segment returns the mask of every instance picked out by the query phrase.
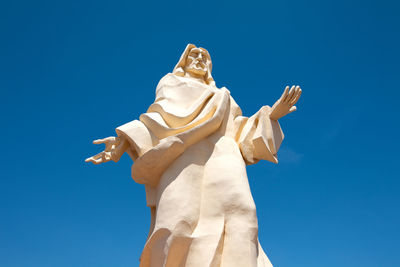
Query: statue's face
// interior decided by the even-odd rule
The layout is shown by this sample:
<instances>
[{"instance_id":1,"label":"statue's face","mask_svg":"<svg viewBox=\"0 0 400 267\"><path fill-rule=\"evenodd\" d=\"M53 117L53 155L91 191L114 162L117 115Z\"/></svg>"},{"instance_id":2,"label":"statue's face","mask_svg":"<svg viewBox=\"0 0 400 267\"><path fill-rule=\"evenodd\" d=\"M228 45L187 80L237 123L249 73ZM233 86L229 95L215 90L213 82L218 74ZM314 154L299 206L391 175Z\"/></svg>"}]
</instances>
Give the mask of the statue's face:
<instances>
[{"instance_id":1,"label":"statue's face","mask_svg":"<svg viewBox=\"0 0 400 267\"><path fill-rule=\"evenodd\" d=\"M207 51L201 48L192 48L189 53L186 62L185 71L195 75L196 76L203 76L207 73L208 69L208 63L209 59Z\"/></svg>"}]
</instances>

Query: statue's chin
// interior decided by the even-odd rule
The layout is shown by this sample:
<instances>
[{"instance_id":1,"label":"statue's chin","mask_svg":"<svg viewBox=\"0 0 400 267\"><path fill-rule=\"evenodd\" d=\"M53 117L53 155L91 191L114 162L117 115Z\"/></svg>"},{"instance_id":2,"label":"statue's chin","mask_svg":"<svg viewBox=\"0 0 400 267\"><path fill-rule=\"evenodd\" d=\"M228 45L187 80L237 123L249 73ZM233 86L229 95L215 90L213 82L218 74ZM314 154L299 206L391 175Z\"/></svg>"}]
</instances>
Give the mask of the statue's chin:
<instances>
[{"instance_id":1,"label":"statue's chin","mask_svg":"<svg viewBox=\"0 0 400 267\"><path fill-rule=\"evenodd\" d=\"M190 74L197 77L204 77L206 73L206 71L202 69L188 68L185 70Z\"/></svg>"}]
</instances>

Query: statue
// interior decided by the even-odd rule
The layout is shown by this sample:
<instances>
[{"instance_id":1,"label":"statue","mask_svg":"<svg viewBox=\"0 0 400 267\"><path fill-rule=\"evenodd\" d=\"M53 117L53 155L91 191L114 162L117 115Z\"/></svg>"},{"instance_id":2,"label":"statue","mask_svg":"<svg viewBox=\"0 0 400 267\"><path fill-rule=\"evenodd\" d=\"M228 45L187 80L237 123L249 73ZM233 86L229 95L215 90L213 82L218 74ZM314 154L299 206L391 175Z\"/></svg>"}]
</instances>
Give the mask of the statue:
<instances>
[{"instance_id":1,"label":"statue","mask_svg":"<svg viewBox=\"0 0 400 267\"><path fill-rule=\"evenodd\" d=\"M217 88L211 74L212 66L210 55L206 49L188 44L173 72L163 76L156 89L156 100L139 119L120 126L116 130L117 136L93 141L95 145L105 143L105 150L85 161L97 164L119 160L123 153L127 152L134 162L132 166L132 177L138 183L145 185L147 205L150 207L152 220L149 234L140 259L140 267L183 266L195 267L216 266L239 267L272 266L260 245L258 239L258 227L255 204L250 191L246 170L246 164L253 164L262 159L277 163L277 152L284 137L279 124L278 119L296 110L295 104L301 95L301 90L299 86L286 87L281 97L273 106L263 106L257 113L250 117L243 117L241 110L225 87Z\"/></svg>"}]
</instances>

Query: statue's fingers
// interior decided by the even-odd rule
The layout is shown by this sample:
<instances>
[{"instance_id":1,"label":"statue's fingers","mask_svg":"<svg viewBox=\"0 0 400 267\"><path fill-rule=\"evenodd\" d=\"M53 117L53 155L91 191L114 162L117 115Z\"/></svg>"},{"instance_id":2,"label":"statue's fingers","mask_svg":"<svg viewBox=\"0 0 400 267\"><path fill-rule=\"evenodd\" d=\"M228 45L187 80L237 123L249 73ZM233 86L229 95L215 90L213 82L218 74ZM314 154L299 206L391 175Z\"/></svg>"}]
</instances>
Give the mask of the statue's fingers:
<instances>
[{"instance_id":1,"label":"statue's fingers","mask_svg":"<svg viewBox=\"0 0 400 267\"><path fill-rule=\"evenodd\" d=\"M281 97L282 101L285 101L286 97L287 99L289 88L289 86L286 86L284 91Z\"/></svg>"},{"instance_id":2,"label":"statue's fingers","mask_svg":"<svg viewBox=\"0 0 400 267\"><path fill-rule=\"evenodd\" d=\"M298 107L294 106L289 109L289 113L293 112L297 110L297 108Z\"/></svg>"},{"instance_id":3,"label":"statue's fingers","mask_svg":"<svg viewBox=\"0 0 400 267\"><path fill-rule=\"evenodd\" d=\"M100 144L105 143L104 139L97 139L93 141L93 144Z\"/></svg>"},{"instance_id":4,"label":"statue's fingers","mask_svg":"<svg viewBox=\"0 0 400 267\"><path fill-rule=\"evenodd\" d=\"M297 95L298 91L300 87L299 86L295 86L291 95L290 98L287 99L287 103L288 103L290 104L294 99Z\"/></svg>"},{"instance_id":5,"label":"statue's fingers","mask_svg":"<svg viewBox=\"0 0 400 267\"><path fill-rule=\"evenodd\" d=\"M93 144L98 144L107 143L115 139L115 137L110 136L112 137L107 137L102 139L98 139L93 141Z\"/></svg>"},{"instance_id":6,"label":"statue's fingers","mask_svg":"<svg viewBox=\"0 0 400 267\"><path fill-rule=\"evenodd\" d=\"M296 103L294 102L297 98L298 100L299 95L301 91L300 86L296 86L296 91L293 95L291 101L290 99L290 103L294 103L291 105L293 105Z\"/></svg>"},{"instance_id":7,"label":"statue's fingers","mask_svg":"<svg viewBox=\"0 0 400 267\"><path fill-rule=\"evenodd\" d=\"M95 159L94 157L89 157L91 158L88 158L84 161L87 162L92 162L94 164L98 164L102 163L103 159L102 161L102 158Z\"/></svg>"},{"instance_id":8,"label":"statue's fingers","mask_svg":"<svg viewBox=\"0 0 400 267\"><path fill-rule=\"evenodd\" d=\"M95 159L91 161L93 163L97 165L98 164L99 164L103 163L103 159L101 158L97 159Z\"/></svg>"},{"instance_id":9,"label":"statue's fingers","mask_svg":"<svg viewBox=\"0 0 400 267\"><path fill-rule=\"evenodd\" d=\"M295 96L292 100L290 104L293 105L295 105L299 99L301 95L302 91L300 88L300 86L298 90L298 91Z\"/></svg>"},{"instance_id":10,"label":"statue's fingers","mask_svg":"<svg viewBox=\"0 0 400 267\"><path fill-rule=\"evenodd\" d=\"M86 159L85 162L92 162L100 158L101 159L103 157L104 151L101 152L93 156Z\"/></svg>"},{"instance_id":11,"label":"statue's fingers","mask_svg":"<svg viewBox=\"0 0 400 267\"><path fill-rule=\"evenodd\" d=\"M295 92L295 86L292 86L289 92L287 97L286 98L284 102L289 103L290 103L290 101Z\"/></svg>"}]
</instances>

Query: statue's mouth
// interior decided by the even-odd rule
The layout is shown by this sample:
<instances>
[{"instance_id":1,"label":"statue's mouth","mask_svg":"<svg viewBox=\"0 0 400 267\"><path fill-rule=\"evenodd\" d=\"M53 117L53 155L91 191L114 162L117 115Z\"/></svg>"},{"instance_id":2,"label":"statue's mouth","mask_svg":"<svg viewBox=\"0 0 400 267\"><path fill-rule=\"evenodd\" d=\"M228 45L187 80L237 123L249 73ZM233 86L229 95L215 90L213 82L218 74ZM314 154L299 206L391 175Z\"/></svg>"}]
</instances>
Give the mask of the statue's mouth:
<instances>
[{"instance_id":1,"label":"statue's mouth","mask_svg":"<svg viewBox=\"0 0 400 267\"><path fill-rule=\"evenodd\" d=\"M201 62L196 62L195 65L197 68L202 68L202 70L205 66L205 64Z\"/></svg>"}]
</instances>

